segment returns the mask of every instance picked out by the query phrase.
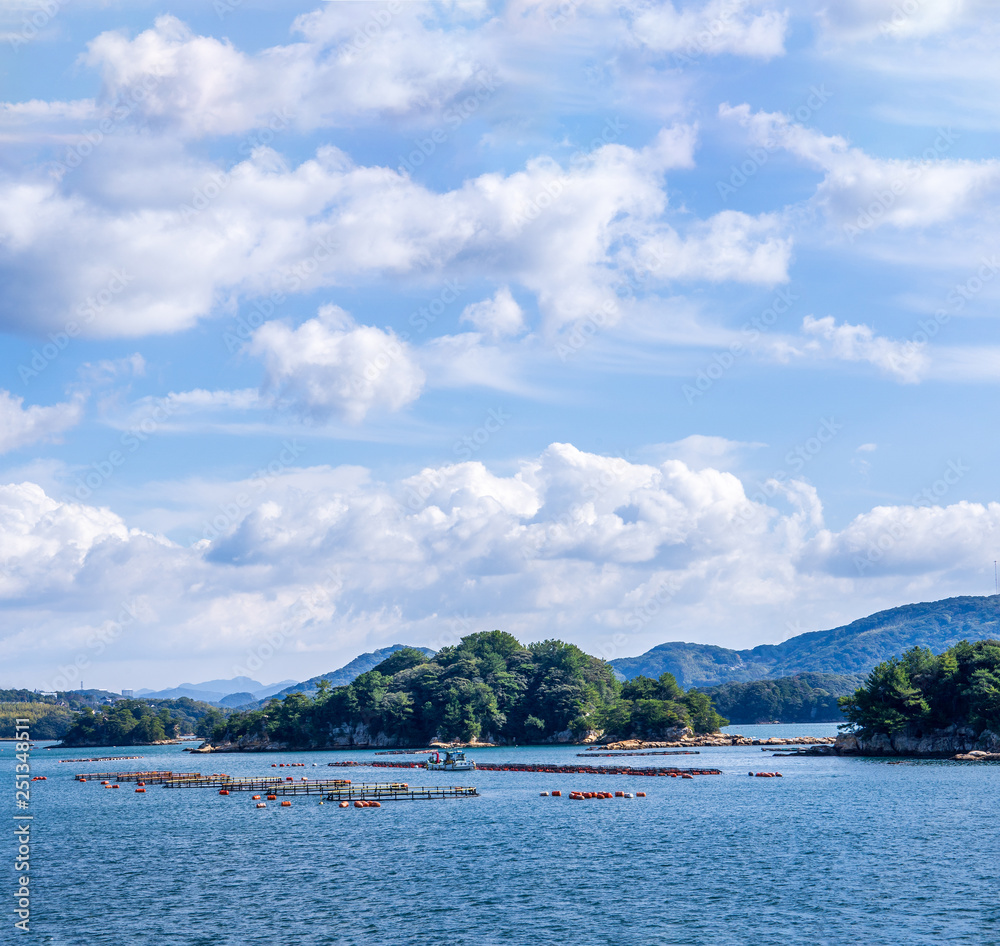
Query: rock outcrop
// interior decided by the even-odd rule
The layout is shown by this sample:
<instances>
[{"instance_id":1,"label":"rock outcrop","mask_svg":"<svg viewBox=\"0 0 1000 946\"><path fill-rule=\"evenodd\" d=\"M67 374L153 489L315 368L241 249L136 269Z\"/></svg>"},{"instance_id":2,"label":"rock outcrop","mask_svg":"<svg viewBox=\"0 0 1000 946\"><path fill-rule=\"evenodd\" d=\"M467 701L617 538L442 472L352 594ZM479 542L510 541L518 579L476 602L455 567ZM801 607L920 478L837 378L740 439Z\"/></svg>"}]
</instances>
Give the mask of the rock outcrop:
<instances>
[{"instance_id":1,"label":"rock outcrop","mask_svg":"<svg viewBox=\"0 0 1000 946\"><path fill-rule=\"evenodd\" d=\"M968 727L954 725L943 729L927 730L912 725L896 733L852 734L841 734L834 743L838 755L899 756L937 758L950 758L975 752L1000 753L1000 735L990 730L978 732Z\"/></svg>"}]
</instances>

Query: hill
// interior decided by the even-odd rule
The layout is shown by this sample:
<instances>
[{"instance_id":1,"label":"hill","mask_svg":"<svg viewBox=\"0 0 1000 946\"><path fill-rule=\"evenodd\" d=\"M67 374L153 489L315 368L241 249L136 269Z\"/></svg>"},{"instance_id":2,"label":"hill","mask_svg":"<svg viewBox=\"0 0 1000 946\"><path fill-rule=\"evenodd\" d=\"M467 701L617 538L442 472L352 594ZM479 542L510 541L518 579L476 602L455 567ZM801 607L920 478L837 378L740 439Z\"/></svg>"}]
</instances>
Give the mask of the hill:
<instances>
[{"instance_id":1,"label":"hill","mask_svg":"<svg viewBox=\"0 0 1000 946\"><path fill-rule=\"evenodd\" d=\"M733 723L742 725L773 721L785 723L841 722L844 717L837 698L852 694L866 680L863 674L838 675L831 674L803 673L777 679L753 681L745 683L735 682L698 689L710 698L717 711Z\"/></svg>"},{"instance_id":2,"label":"hill","mask_svg":"<svg viewBox=\"0 0 1000 946\"><path fill-rule=\"evenodd\" d=\"M604 661L586 654L574 645L550 640L524 646L508 633L493 631L468 635L455 647L446 647L431 657L414 648L401 648L348 685L332 688L323 680L315 699L297 692L255 711L232 714L214 728L211 743L228 751L273 748L319 748L345 746L426 746L432 741L535 743L579 741L595 731L610 735L661 738L686 726L700 733L714 732L726 722L713 711L710 700L700 692L685 693L668 674L658 680L638 678L622 686Z\"/></svg>"},{"instance_id":3,"label":"hill","mask_svg":"<svg viewBox=\"0 0 1000 946\"><path fill-rule=\"evenodd\" d=\"M876 666L860 689L842 700L842 707L852 733L837 740L840 751L880 755L896 754L931 756L973 752L992 754L991 759L1000 757L1000 640L982 640L973 643L963 641L936 656L928 649L915 647Z\"/></svg>"},{"instance_id":4,"label":"hill","mask_svg":"<svg viewBox=\"0 0 1000 946\"><path fill-rule=\"evenodd\" d=\"M196 683L183 683L176 687L159 690L142 689L135 692L135 696L147 699L176 699L187 698L203 702L221 702L226 697L236 693L251 693L251 699L260 700L288 687L295 680L285 680L267 686L243 675L229 679L217 679Z\"/></svg>"},{"instance_id":5,"label":"hill","mask_svg":"<svg viewBox=\"0 0 1000 946\"><path fill-rule=\"evenodd\" d=\"M301 692L312 696L317 692L320 679L328 681L331 687L339 687L349 685L360 675L372 670L396 652L404 648L416 650L428 657L433 656L435 652L428 648L419 647L411 648L406 645L397 644L360 655L341 668L295 684L273 694L272 698L281 699L292 693ZM262 704L268 700L261 700Z\"/></svg>"},{"instance_id":6,"label":"hill","mask_svg":"<svg viewBox=\"0 0 1000 946\"><path fill-rule=\"evenodd\" d=\"M665 672L672 673L683 687L707 687L729 682L743 682L805 673L866 674L882 661L917 646L940 652L964 639L971 640L1000 637L1000 596L966 596L908 605L879 612L837 628L798 635L778 645L762 645L746 650L733 650L711 645L676 642L662 644L637 657L613 659L610 664L628 679L640 675L656 677Z\"/></svg>"}]
</instances>

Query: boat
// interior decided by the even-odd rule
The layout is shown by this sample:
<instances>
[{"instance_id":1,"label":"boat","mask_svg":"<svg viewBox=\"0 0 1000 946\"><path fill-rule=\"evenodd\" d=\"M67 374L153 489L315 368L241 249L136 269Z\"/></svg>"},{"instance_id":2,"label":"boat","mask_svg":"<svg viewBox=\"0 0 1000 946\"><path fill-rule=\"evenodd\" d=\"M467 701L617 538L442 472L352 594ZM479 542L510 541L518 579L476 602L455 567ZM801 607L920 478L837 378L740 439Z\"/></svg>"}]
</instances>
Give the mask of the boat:
<instances>
[{"instance_id":1,"label":"boat","mask_svg":"<svg viewBox=\"0 0 1000 946\"><path fill-rule=\"evenodd\" d=\"M466 758L464 751L458 750L447 751L442 759L440 752L435 751L425 764L428 771L466 771L473 770L477 767L474 761Z\"/></svg>"}]
</instances>

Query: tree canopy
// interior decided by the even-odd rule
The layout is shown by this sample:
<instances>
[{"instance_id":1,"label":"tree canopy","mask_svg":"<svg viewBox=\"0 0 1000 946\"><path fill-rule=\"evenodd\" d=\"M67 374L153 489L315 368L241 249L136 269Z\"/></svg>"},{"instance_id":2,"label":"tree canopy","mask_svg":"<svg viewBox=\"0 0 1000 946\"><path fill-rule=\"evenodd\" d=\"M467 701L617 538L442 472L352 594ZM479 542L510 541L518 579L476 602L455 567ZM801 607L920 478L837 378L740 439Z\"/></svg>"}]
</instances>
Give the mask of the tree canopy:
<instances>
[{"instance_id":1,"label":"tree canopy","mask_svg":"<svg viewBox=\"0 0 1000 946\"><path fill-rule=\"evenodd\" d=\"M894 657L877 665L860 688L840 701L847 722L844 728L867 735L876 733L893 734L912 724L928 729L939 729L955 724L968 727L978 732L988 729L1000 732L1000 641L990 639L973 643L962 641L936 656L927 648L913 647L901 657Z\"/></svg>"},{"instance_id":2,"label":"tree canopy","mask_svg":"<svg viewBox=\"0 0 1000 946\"><path fill-rule=\"evenodd\" d=\"M676 726L690 726L700 732L714 731L723 723L704 694L685 693L668 673L657 681L640 678L622 686L608 665L571 644L552 639L525 646L507 632L496 630L472 634L430 658L413 648L403 648L346 686L320 690L313 699L299 692L270 702L261 709L232 715L212 733L217 744L253 735L298 746L328 745L336 732L345 733L363 725L373 737L379 733L403 743L425 744L434 739L468 742L486 740L525 743L542 742L564 732L579 739L590 729L621 735L636 734L653 737Z\"/></svg>"}]
</instances>

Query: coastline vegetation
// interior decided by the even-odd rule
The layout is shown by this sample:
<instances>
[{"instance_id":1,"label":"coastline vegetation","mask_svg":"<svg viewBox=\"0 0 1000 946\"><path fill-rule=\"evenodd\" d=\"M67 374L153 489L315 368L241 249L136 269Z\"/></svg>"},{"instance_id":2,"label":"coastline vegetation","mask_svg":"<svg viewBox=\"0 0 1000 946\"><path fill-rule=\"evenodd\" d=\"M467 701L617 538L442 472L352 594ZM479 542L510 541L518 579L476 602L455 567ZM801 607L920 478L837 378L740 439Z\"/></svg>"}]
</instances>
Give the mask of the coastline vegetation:
<instances>
[{"instance_id":1,"label":"coastline vegetation","mask_svg":"<svg viewBox=\"0 0 1000 946\"><path fill-rule=\"evenodd\" d=\"M927 730L943 729L955 725L968 728L978 733L988 730L1000 732L1000 641L989 639L975 642L961 641L937 656L927 648L913 647L901 657L894 657L877 665L854 693L839 700L847 722L841 728L863 736L897 733L911 726Z\"/></svg>"},{"instance_id":2,"label":"coastline vegetation","mask_svg":"<svg viewBox=\"0 0 1000 946\"><path fill-rule=\"evenodd\" d=\"M330 744L336 734L348 739L365 730L372 739L379 733L399 744L426 745L431 741L542 743L555 739L582 740L589 732L653 738L687 725L697 732L714 732L727 721L718 715L706 694L683 691L669 673L656 680L640 677L621 685L608 664L573 645L552 639L524 646L510 634L498 630L467 635L457 646L443 648L431 657L413 648L402 648L346 686L332 687L321 679L315 699L298 692L253 711L231 714L212 731L211 740L216 745L250 739L314 748Z\"/></svg>"},{"instance_id":3,"label":"coastline vegetation","mask_svg":"<svg viewBox=\"0 0 1000 946\"><path fill-rule=\"evenodd\" d=\"M145 745L175 738L182 733L190 732L205 737L225 718L221 710L210 704L184 697L176 700L123 699L110 706L101 707L96 711L87 705L75 717L63 737L63 745L76 747Z\"/></svg>"},{"instance_id":4,"label":"coastline vegetation","mask_svg":"<svg viewBox=\"0 0 1000 946\"><path fill-rule=\"evenodd\" d=\"M752 724L772 721L783 723L842 722L844 718L838 699L853 693L865 680L864 674L800 673L786 677L748 682L733 682L710 687L698 687L699 691L710 697L717 711L727 717L735 724Z\"/></svg>"}]
</instances>

